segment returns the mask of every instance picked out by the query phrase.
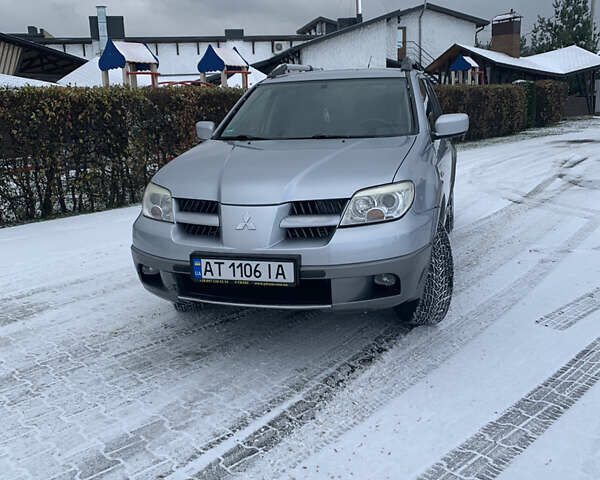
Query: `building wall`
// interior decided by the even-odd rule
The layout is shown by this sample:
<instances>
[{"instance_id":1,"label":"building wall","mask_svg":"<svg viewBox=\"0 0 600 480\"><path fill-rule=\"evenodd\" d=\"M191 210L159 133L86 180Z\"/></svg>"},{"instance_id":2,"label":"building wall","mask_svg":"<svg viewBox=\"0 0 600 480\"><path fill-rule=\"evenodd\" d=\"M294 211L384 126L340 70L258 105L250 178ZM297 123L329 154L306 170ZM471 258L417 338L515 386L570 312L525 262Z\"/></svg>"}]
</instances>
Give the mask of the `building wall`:
<instances>
[{"instance_id":1,"label":"building wall","mask_svg":"<svg viewBox=\"0 0 600 480\"><path fill-rule=\"evenodd\" d=\"M370 63L372 67L386 67L386 58L397 60L397 30L399 26L406 27L407 55L418 58L419 30L419 12L413 12L398 19L394 17L334 37L330 39L307 45L301 49L301 63L327 68L365 68ZM436 12L426 10L422 20L422 47L431 57L424 54L423 60L424 67L456 43L474 46L476 26L470 22Z\"/></svg>"},{"instance_id":2,"label":"building wall","mask_svg":"<svg viewBox=\"0 0 600 480\"><path fill-rule=\"evenodd\" d=\"M474 46L475 42L476 25L470 22L433 11L427 10L423 18L423 49L429 53L434 59L438 57L454 44L458 43L470 46ZM417 42L418 40L418 29L417 31Z\"/></svg>"},{"instance_id":3,"label":"building wall","mask_svg":"<svg viewBox=\"0 0 600 480\"><path fill-rule=\"evenodd\" d=\"M387 21L383 20L329 39L306 45L300 52L302 63L326 69L347 68L366 68L369 64L373 68L385 68L389 48L388 43L391 38L390 30L396 27L388 26Z\"/></svg>"},{"instance_id":4,"label":"building wall","mask_svg":"<svg viewBox=\"0 0 600 480\"><path fill-rule=\"evenodd\" d=\"M422 47L424 51L423 66L426 67L428 63L428 54L434 59L438 57L455 43L460 43L474 47L476 27L473 23L454 17L429 10L426 10L422 19ZM412 57L418 55L419 33L419 11L402 16L398 25L406 27L406 39L408 43L407 54Z\"/></svg>"}]
</instances>

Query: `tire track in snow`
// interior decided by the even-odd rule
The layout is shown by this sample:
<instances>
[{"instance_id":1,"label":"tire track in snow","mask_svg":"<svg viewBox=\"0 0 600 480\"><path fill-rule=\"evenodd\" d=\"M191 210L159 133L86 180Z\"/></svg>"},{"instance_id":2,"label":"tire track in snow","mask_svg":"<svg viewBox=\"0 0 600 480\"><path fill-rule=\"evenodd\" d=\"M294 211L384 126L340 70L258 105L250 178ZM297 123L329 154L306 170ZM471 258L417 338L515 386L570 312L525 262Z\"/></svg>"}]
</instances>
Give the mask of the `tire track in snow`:
<instances>
[{"instance_id":1,"label":"tire track in snow","mask_svg":"<svg viewBox=\"0 0 600 480\"><path fill-rule=\"evenodd\" d=\"M490 326L545 279L567 255L567 251L579 245L600 227L600 219L595 219L585 224L566 240L555 254L544 256L536 265L503 289L454 321L450 317L437 328L419 328L400 340L389 355L382 357L382 364L376 369L368 370L353 383L352 388L337 392L335 404L331 404L331 412L326 407L319 413L317 421L306 425L312 432L290 432L287 438L271 448L277 447L272 466L281 464L281 469L276 468L268 474L273 478L297 466L308 457L340 438L344 433L360 424L379 409L420 381ZM199 471L197 478L210 478L207 471ZM225 468L224 478L235 473ZM248 459L249 468L258 458L257 454L251 463ZM398 380L393 384L389 382L390 377ZM265 462L261 462L261 466L264 473ZM300 452L290 455L289 451ZM298 447L297 442L302 444L303 448ZM346 420L338 423L342 417ZM307 437L314 441L307 441Z\"/></svg>"},{"instance_id":2,"label":"tire track in snow","mask_svg":"<svg viewBox=\"0 0 600 480\"><path fill-rule=\"evenodd\" d=\"M300 427L313 419L319 406L333 398L337 391L346 387L348 383L375 362L394 345L399 337L407 334L412 328L399 322L384 331L372 341L348 358L340 362L313 385L306 389L308 382L302 382L301 386L304 391L282 402L282 408L274 408L266 413L253 424L247 425L240 433L246 437L240 442L233 434L221 439L216 445L208 444L204 455L190 463L180 470L175 472L173 478L181 478L191 474L195 478L224 478L234 471L241 472L258 452L265 453L275 446L292 431Z\"/></svg>"},{"instance_id":3,"label":"tire track in snow","mask_svg":"<svg viewBox=\"0 0 600 480\"><path fill-rule=\"evenodd\" d=\"M465 442L447 454L420 476L417 480L439 480L451 478L458 480L493 480L501 474L515 457L521 454L595 385L600 379L600 336L590 344L554 374L504 412L499 418L487 424Z\"/></svg>"},{"instance_id":4,"label":"tire track in snow","mask_svg":"<svg viewBox=\"0 0 600 480\"><path fill-rule=\"evenodd\" d=\"M264 422L264 418L273 418L269 423L269 434L258 433L253 443L267 443L278 435L276 425L284 431L289 427L283 424L291 411L300 412L300 416L294 416L294 425L297 426L310 419L307 412L315 409L317 400L323 401L333 392L332 387L340 388L361 369L372 363L394 343L398 337L407 334L411 327L396 322L379 333L374 339L360 348L357 354L353 342L359 334L372 330L368 326L364 327L343 342L319 357L314 359L308 367L281 382L289 388L284 393L276 396L248 411L248 413L227 428L227 433L202 445L200 449L203 454L212 450L211 455L216 451L228 451L220 445L227 443L231 444L236 440L228 441L248 428L252 432L252 421ZM232 459L225 454L224 462ZM203 460L189 459L195 463ZM184 462L181 467L186 466L190 462ZM292 405L285 407L283 414L281 406Z\"/></svg>"},{"instance_id":5,"label":"tire track in snow","mask_svg":"<svg viewBox=\"0 0 600 480\"><path fill-rule=\"evenodd\" d=\"M536 323L551 328L558 330L566 330L591 314L600 309L600 288L597 288L566 304L552 312L536 320Z\"/></svg>"}]
</instances>

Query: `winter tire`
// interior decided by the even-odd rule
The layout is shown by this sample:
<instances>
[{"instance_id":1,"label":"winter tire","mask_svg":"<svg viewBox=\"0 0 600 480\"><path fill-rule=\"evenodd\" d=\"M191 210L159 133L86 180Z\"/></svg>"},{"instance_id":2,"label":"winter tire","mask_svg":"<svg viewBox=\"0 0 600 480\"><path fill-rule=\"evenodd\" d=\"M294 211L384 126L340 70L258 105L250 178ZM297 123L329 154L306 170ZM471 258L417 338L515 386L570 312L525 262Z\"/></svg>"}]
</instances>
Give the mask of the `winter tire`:
<instances>
[{"instance_id":1,"label":"winter tire","mask_svg":"<svg viewBox=\"0 0 600 480\"><path fill-rule=\"evenodd\" d=\"M439 323L445 318L450 306L453 288L453 261L450 243L446 229L440 226L432 242L432 249L431 260L424 289L421 298L415 301L406 303L395 308L400 318L407 320L414 325L434 325Z\"/></svg>"}]
</instances>

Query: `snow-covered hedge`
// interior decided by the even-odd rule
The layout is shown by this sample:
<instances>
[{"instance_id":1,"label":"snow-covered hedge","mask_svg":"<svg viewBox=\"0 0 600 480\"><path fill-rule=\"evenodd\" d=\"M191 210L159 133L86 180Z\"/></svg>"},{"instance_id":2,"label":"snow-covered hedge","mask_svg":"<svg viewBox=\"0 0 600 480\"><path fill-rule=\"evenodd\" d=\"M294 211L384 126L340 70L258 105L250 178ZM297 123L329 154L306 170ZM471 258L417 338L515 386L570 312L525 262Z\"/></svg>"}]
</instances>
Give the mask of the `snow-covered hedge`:
<instances>
[{"instance_id":1,"label":"snow-covered hedge","mask_svg":"<svg viewBox=\"0 0 600 480\"><path fill-rule=\"evenodd\" d=\"M27 87L19 89L0 89L0 225L51 217L55 215L88 212L121 206L139 201L144 187L155 171L169 160L197 143L194 124L200 120L220 121L242 94L240 89L230 89L187 87L129 90L121 87L101 88L41 88Z\"/></svg>"}]
</instances>

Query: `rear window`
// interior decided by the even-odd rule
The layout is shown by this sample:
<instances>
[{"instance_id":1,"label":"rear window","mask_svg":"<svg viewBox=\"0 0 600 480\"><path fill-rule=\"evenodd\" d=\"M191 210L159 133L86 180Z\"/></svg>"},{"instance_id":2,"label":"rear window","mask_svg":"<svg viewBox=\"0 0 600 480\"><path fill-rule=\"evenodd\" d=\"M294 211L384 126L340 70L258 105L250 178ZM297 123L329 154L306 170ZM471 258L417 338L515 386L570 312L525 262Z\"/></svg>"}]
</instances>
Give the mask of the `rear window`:
<instances>
[{"instance_id":1,"label":"rear window","mask_svg":"<svg viewBox=\"0 0 600 480\"><path fill-rule=\"evenodd\" d=\"M224 139L270 139L343 138L384 137L408 135L414 132L414 121L407 81L402 78L358 79L292 82L259 85L224 127L219 138Z\"/></svg>"}]
</instances>

